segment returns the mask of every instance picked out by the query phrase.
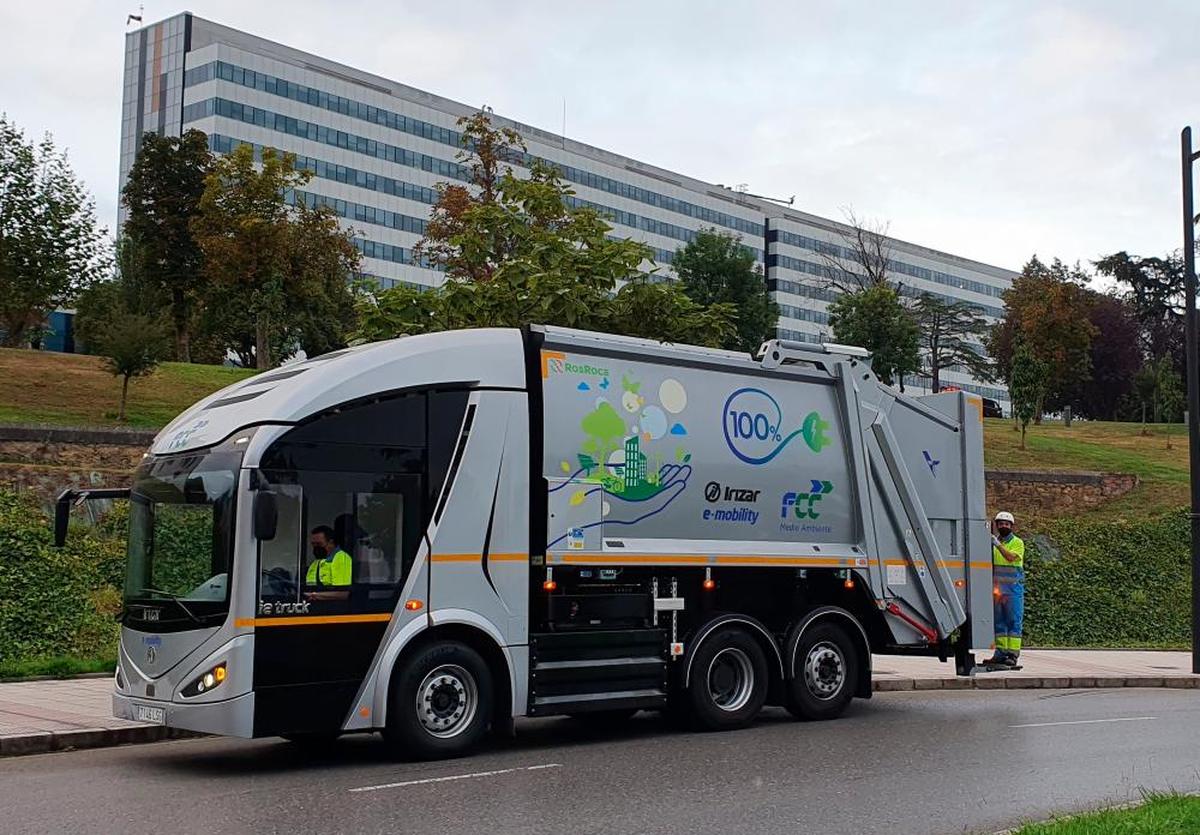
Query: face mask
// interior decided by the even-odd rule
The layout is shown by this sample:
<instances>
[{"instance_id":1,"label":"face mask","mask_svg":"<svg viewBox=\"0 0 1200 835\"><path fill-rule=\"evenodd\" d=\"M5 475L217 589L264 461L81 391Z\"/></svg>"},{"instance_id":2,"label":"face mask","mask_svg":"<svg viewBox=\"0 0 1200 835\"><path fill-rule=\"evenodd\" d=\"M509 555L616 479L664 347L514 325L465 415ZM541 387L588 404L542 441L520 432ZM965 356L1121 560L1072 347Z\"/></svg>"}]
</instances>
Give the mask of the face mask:
<instances>
[{"instance_id":1,"label":"face mask","mask_svg":"<svg viewBox=\"0 0 1200 835\"><path fill-rule=\"evenodd\" d=\"M998 527L998 533L999 537L1003 538L1008 536L1011 532L1011 528L1007 527Z\"/></svg>"},{"instance_id":2,"label":"face mask","mask_svg":"<svg viewBox=\"0 0 1200 835\"><path fill-rule=\"evenodd\" d=\"M325 558L328 554L328 551L326 547L318 545L314 545L312 548L313 556L319 559Z\"/></svg>"}]
</instances>

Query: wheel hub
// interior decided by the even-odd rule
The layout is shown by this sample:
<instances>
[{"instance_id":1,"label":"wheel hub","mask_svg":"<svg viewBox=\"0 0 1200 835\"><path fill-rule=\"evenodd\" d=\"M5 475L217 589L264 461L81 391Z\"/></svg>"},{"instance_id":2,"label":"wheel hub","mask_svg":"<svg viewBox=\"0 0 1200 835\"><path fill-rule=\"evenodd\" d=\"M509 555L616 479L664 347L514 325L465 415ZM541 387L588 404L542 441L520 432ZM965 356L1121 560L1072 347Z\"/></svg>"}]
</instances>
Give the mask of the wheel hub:
<instances>
[{"instance_id":1,"label":"wheel hub","mask_svg":"<svg viewBox=\"0 0 1200 835\"><path fill-rule=\"evenodd\" d=\"M716 706L724 711L735 712L743 707L750 701L754 687L754 672L752 663L744 651L736 647L728 647L719 651L711 660L707 674L709 697Z\"/></svg>"},{"instance_id":2,"label":"wheel hub","mask_svg":"<svg viewBox=\"0 0 1200 835\"><path fill-rule=\"evenodd\" d=\"M846 679L846 669L844 660L840 651L836 646L828 642L822 642L813 646L807 654L804 665L804 679L808 690L819 699L826 700L833 698L842 690Z\"/></svg>"},{"instance_id":3,"label":"wheel hub","mask_svg":"<svg viewBox=\"0 0 1200 835\"><path fill-rule=\"evenodd\" d=\"M431 671L423 680L417 690L415 706L420 723L428 733L441 738L453 737L467 728L474 718L478 704L478 691L474 677L465 669L457 665L443 665Z\"/></svg>"}]
</instances>

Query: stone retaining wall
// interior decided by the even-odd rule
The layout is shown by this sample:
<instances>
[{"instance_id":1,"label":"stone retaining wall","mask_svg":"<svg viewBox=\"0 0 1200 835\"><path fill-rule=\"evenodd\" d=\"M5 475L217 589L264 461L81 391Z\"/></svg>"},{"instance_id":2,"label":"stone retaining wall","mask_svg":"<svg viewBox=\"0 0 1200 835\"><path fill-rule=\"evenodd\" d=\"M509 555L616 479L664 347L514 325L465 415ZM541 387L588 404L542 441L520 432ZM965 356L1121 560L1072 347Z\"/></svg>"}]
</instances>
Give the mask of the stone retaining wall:
<instances>
[{"instance_id":1,"label":"stone retaining wall","mask_svg":"<svg viewBox=\"0 0 1200 835\"><path fill-rule=\"evenodd\" d=\"M987 505L990 512L1007 508L1015 508L1044 515L1059 516L1096 507L1104 502L1128 493L1139 483L1136 475L1092 472L1058 472L987 470L986 475Z\"/></svg>"},{"instance_id":2,"label":"stone retaining wall","mask_svg":"<svg viewBox=\"0 0 1200 835\"><path fill-rule=\"evenodd\" d=\"M66 487L125 486L155 435L153 431L115 429L83 429L64 427L0 425L0 488L32 492L47 505Z\"/></svg>"}]
</instances>

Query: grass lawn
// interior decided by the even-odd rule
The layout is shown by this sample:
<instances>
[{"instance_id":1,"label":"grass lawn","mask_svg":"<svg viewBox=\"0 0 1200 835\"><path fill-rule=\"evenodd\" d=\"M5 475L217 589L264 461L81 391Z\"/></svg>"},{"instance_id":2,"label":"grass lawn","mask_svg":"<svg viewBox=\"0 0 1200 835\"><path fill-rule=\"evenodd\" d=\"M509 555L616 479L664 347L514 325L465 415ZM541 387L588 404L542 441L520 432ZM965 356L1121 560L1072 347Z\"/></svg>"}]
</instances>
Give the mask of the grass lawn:
<instances>
[{"instance_id":1,"label":"grass lawn","mask_svg":"<svg viewBox=\"0 0 1200 835\"><path fill-rule=\"evenodd\" d=\"M1116 502L1109 502L1097 509L1081 513L1079 518L1142 518L1189 504L1188 446L1185 427L1181 425L1152 425L1144 436L1142 424L1130 423L1076 421L1072 427L1066 428L1059 422L1045 422L1041 426L1029 425L1026 437L1026 450L1019 449L1020 433L1013 431L1011 420L989 419L985 421L985 466L996 469L1075 470L1129 473L1139 476L1140 485Z\"/></svg>"},{"instance_id":2,"label":"grass lawn","mask_svg":"<svg viewBox=\"0 0 1200 835\"><path fill-rule=\"evenodd\" d=\"M0 348L0 378L6 382L0 393L0 423L42 423L85 426L122 425L116 418L120 396L120 380L107 372L98 357ZM150 376L130 381L126 426L154 429L163 426L189 405L209 394L254 373L250 370L196 364L164 363Z\"/></svg>"},{"instance_id":3,"label":"grass lawn","mask_svg":"<svg viewBox=\"0 0 1200 835\"><path fill-rule=\"evenodd\" d=\"M1148 794L1144 803L1134 808L1104 811L1043 823L1029 824L1017 830L1015 835L1193 835L1200 832L1200 797L1171 794Z\"/></svg>"}]
</instances>

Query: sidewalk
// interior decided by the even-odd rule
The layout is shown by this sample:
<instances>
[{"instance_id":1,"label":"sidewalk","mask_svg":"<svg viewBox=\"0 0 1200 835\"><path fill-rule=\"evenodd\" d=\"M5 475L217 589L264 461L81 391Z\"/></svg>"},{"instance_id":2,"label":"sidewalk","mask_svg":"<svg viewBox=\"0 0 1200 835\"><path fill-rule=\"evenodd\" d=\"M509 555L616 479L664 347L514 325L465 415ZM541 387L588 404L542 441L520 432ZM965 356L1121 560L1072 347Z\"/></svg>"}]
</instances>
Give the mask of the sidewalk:
<instances>
[{"instance_id":1,"label":"sidewalk","mask_svg":"<svg viewBox=\"0 0 1200 835\"><path fill-rule=\"evenodd\" d=\"M1030 650L1021 653L1022 671L980 674L971 678L955 677L952 664L922 657L878 656L874 657L874 690L879 691L970 689L1155 687L1200 688L1200 676L1191 674L1191 653L1159 651L1108 651ZM28 682L0 683L0 756L39 753L75 748L99 747L191 736L195 734L111 717L112 677L104 677Z\"/></svg>"}]
</instances>

